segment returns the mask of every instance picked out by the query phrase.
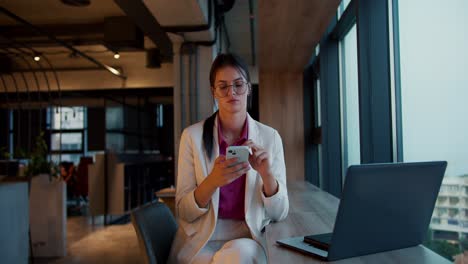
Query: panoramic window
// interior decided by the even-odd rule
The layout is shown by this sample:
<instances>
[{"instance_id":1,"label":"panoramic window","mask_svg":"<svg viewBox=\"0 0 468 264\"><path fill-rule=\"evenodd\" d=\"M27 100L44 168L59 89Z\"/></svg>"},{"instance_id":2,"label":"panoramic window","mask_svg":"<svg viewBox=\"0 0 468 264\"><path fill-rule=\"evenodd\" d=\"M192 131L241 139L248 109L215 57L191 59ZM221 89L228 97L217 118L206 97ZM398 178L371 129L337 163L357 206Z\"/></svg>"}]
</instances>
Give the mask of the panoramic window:
<instances>
[{"instance_id":1,"label":"panoramic window","mask_svg":"<svg viewBox=\"0 0 468 264\"><path fill-rule=\"evenodd\" d=\"M347 168L351 165L360 164L360 144L359 111L358 69L357 52L357 38L356 25L354 25L340 43L341 63L341 92L343 131L343 177L345 176Z\"/></svg>"},{"instance_id":2,"label":"panoramic window","mask_svg":"<svg viewBox=\"0 0 468 264\"><path fill-rule=\"evenodd\" d=\"M448 166L433 216L426 245L448 259L453 261L462 251L466 250L468 229L466 224L468 219L464 212L468 209L468 205L465 201L466 191L468 184L468 141L466 137L468 126L466 101L468 97L468 75L466 71L468 67L468 31L464 29L468 22L468 2L464 0L442 1L413 0L415 1L399 1L399 21L402 123L403 157L406 162L416 161L447 160Z\"/></svg>"}]
</instances>

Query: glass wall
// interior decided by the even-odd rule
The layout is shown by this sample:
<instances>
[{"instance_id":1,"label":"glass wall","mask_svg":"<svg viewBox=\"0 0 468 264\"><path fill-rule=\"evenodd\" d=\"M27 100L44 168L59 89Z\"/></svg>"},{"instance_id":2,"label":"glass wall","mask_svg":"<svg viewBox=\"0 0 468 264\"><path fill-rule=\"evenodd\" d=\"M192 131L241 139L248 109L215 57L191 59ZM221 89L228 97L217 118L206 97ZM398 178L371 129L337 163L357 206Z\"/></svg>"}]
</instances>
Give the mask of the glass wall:
<instances>
[{"instance_id":1,"label":"glass wall","mask_svg":"<svg viewBox=\"0 0 468 264\"><path fill-rule=\"evenodd\" d=\"M467 240L468 229L465 224L468 219L465 214L456 213L453 209L464 211L468 208L468 204L462 198L467 195L462 191L468 184L468 140L466 136L468 129L468 108L466 104L468 97L468 32L466 28L468 21L468 1L464 0L438 1L434 0L414 0L410 1L398 1L400 50L402 123L403 159L407 162L415 161L446 160L448 164L443 184L447 186L441 189L432 222L429 241L425 244L447 258L453 260L453 256L464 250Z\"/></svg>"},{"instance_id":2,"label":"glass wall","mask_svg":"<svg viewBox=\"0 0 468 264\"><path fill-rule=\"evenodd\" d=\"M51 125L52 129L58 130L59 129L84 129L84 107L54 107L50 109L53 111L53 115Z\"/></svg>"},{"instance_id":3,"label":"glass wall","mask_svg":"<svg viewBox=\"0 0 468 264\"><path fill-rule=\"evenodd\" d=\"M125 137L122 132L124 128L124 107L107 107L105 111L106 111L105 115L106 129L106 148L110 149L114 151L120 152L124 150Z\"/></svg>"},{"instance_id":4,"label":"glass wall","mask_svg":"<svg viewBox=\"0 0 468 264\"><path fill-rule=\"evenodd\" d=\"M86 152L85 147L85 107L79 106L73 107L55 107L49 108L49 117L51 117L50 124L51 131L50 138L50 151L52 160L56 162L67 161L78 164L80 157Z\"/></svg>"},{"instance_id":5,"label":"glass wall","mask_svg":"<svg viewBox=\"0 0 468 264\"><path fill-rule=\"evenodd\" d=\"M341 63L341 102L343 129L343 183L347 168L351 165L360 164L361 160L360 155L359 100L358 77L357 44L356 25L354 25L340 43Z\"/></svg>"}]
</instances>

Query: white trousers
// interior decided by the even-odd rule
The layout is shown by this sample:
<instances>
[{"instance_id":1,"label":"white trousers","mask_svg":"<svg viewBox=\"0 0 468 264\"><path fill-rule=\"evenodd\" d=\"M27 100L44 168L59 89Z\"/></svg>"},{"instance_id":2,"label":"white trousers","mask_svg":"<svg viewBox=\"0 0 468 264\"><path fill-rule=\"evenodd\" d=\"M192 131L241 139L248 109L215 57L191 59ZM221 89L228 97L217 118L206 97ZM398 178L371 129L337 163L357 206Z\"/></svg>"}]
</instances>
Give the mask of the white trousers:
<instances>
[{"instance_id":1,"label":"white trousers","mask_svg":"<svg viewBox=\"0 0 468 264\"><path fill-rule=\"evenodd\" d=\"M240 221L225 219L218 219L215 231L210 240L193 259L192 264L216 264L220 263L227 264L267 264L266 255L261 245L251 238L250 232L245 222L246 221Z\"/></svg>"}]
</instances>

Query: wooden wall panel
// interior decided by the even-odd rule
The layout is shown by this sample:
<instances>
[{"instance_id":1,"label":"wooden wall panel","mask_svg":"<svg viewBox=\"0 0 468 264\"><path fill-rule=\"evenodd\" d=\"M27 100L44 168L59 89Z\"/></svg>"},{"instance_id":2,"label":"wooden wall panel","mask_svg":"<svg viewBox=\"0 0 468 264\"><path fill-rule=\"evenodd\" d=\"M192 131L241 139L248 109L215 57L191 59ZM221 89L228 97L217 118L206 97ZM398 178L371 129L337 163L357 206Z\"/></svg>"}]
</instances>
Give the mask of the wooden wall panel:
<instances>
[{"instance_id":1,"label":"wooden wall panel","mask_svg":"<svg viewBox=\"0 0 468 264\"><path fill-rule=\"evenodd\" d=\"M315 47L322 37L331 20L336 13L340 0L259 0L258 11L259 71L275 71L302 72L306 64L311 57Z\"/></svg>"},{"instance_id":2,"label":"wooden wall panel","mask_svg":"<svg viewBox=\"0 0 468 264\"><path fill-rule=\"evenodd\" d=\"M260 73L259 97L260 121L278 130L283 140L288 181L293 180L304 180L304 137L303 114L303 79L302 74L294 73L286 73L282 74L270 73Z\"/></svg>"},{"instance_id":3,"label":"wooden wall panel","mask_svg":"<svg viewBox=\"0 0 468 264\"><path fill-rule=\"evenodd\" d=\"M331 20L335 16L340 0L293 0L289 1L273 0L259 0L258 9L258 28L259 80L259 91L260 121L277 129L281 134L284 145L288 180L304 180L304 131L303 118L304 114L303 103L303 72L306 65L313 54L315 47L319 42Z\"/></svg>"}]
</instances>

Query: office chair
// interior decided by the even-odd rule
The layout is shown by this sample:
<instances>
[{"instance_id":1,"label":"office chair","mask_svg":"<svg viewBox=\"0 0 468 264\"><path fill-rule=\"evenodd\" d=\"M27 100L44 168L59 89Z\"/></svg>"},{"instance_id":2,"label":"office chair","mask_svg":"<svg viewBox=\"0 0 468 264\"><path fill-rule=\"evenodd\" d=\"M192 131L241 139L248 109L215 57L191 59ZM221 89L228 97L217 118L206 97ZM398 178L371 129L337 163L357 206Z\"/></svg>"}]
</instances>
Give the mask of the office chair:
<instances>
[{"instance_id":1,"label":"office chair","mask_svg":"<svg viewBox=\"0 0 468 264\"><path fill-rule=\"evenodd\" d=\"M145 263L152 264L157 264L166 263L168 259L171 247L177 228L177 224L174 217L169 209L164 203L156 202L143 207L136 210L131 213L131 219L139 241L140 249L145 252L144 257Z\"/></svg>"},{"instance_id":2,"label":"office chair","mask_svg":"<svg viewBox=\"0 0 468 264\"><path fill-rule=\"evenodd\" d=\"M76 180L77 178L76 191L77 195L81 196L85 201L87 201L88 193L88 165L93 164L93 158L91 157L81 157L78 166L76 170Z\"/></svg>"}]
</instances>

